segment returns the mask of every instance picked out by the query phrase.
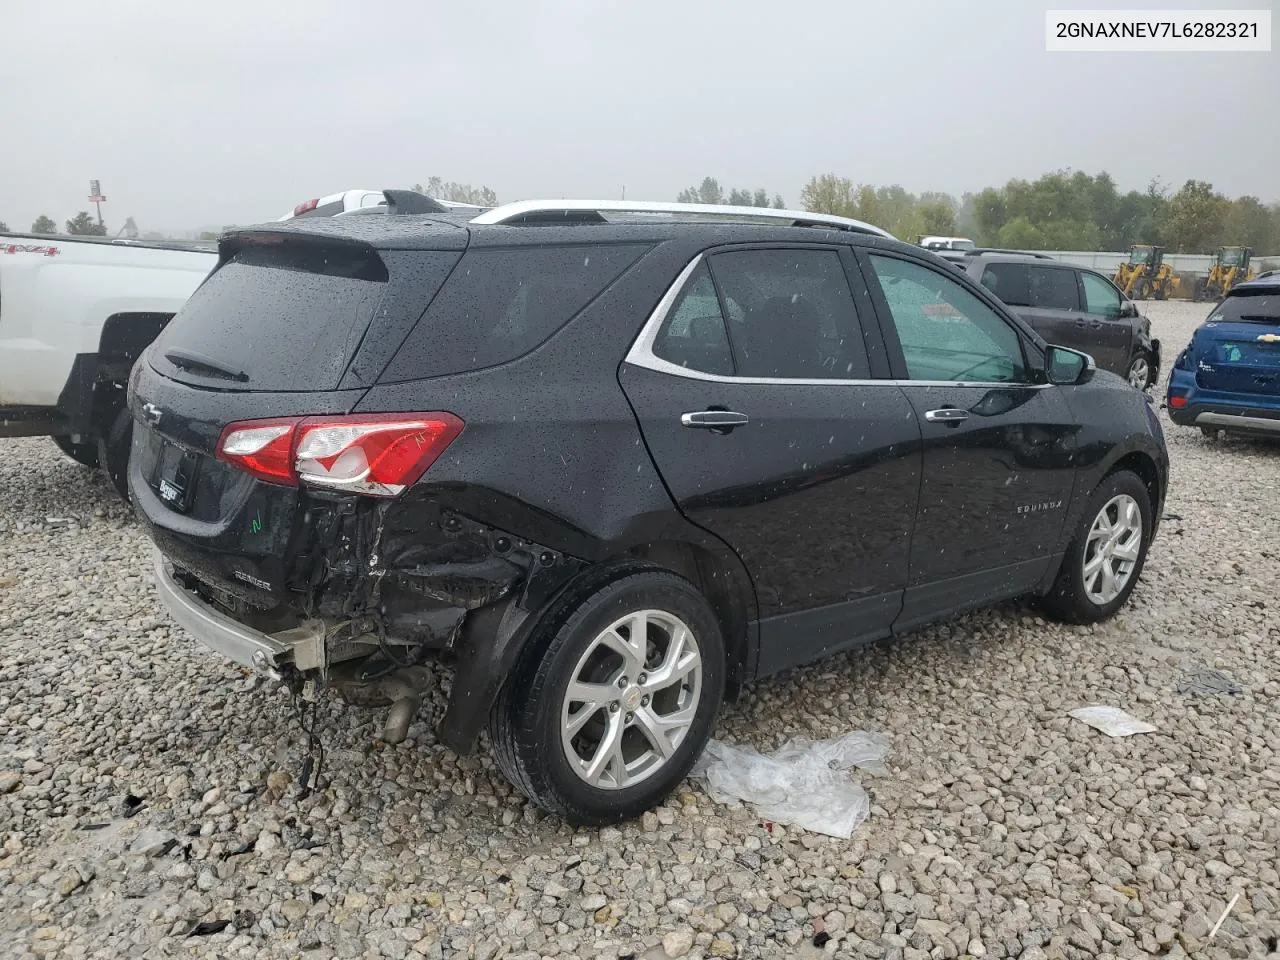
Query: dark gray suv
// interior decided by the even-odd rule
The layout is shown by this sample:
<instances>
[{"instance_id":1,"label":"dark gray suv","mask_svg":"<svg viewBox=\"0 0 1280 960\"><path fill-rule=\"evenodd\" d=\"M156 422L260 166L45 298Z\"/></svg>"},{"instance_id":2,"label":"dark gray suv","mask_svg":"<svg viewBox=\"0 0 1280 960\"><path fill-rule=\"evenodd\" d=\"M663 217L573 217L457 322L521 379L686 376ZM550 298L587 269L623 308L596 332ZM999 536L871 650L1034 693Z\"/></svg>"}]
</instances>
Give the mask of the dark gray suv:
<instances>
[{"instance_id":1,"label":"dark gray suv","mask_svg":"<svg viewBox=\"0 0 1280 960\"><path fill-rule=\"evenodd\" d=\"M951 260L959 268L993 292L1048 342L1090 353L1099 367L1121 375L1140 390L1157 382L1160 366L1160 341L1151 337L1150 321L1140 314L1136 303L1128 298L1106 277L1092 270L1062 263L1043 255L977 251Z\"/></svg>"}]
</instances>

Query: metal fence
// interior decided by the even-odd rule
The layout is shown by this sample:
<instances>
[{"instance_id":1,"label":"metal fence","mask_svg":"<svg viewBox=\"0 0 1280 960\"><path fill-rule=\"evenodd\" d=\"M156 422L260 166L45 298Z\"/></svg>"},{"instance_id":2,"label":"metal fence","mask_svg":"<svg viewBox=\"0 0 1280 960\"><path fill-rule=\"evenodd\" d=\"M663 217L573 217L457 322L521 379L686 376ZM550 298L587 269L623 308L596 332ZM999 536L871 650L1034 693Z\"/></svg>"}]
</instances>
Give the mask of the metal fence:
<instances>
[{"instance_id":1,"label":"metal fence","mask_svg":"<svg viewBox=\"0 0 1280 960\"><path fill-rule=\"evenodd\" d=\"M1108 275L1113 274L1120 263L1129 261L1129 252L1121 252L1041 251L1054 258L1073 265L1091 268ZM1171 254L1165 253L1164 260L1179 274L1203 275L1208 273L1214 259L1213 255ZM1254 256L1251 267L1257 272L1272 269L1280 269L1280 257L1274 256L1262 257Z\"/></svg>"}]
</instances>

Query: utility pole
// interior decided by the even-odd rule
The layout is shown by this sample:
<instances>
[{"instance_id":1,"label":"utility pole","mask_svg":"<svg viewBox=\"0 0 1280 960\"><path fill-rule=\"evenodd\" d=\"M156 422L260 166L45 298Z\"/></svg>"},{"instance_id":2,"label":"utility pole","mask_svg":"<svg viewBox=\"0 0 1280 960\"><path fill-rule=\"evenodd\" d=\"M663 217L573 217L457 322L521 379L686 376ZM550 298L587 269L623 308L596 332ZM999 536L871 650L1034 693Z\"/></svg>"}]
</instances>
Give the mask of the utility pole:
<instances>
[{"instance_id":1,"label":"utility pole","mask_svg":"<svg viewBox=\"0 0 1280 960\"><path fill-rule=\"evenodd\" d=\"M100 227L104 226L100 204L108 199L101 193L100 181L93 178L90 182L90 195L88 199L94 203L97 212L98 222Z\"/></svg>"},{"instance_id":2,"label":"utility pole","mask_svg":"<svg viewBox=\"0 0 1280 960\"><path fill-rule=\"evenodd\" d=\"M624 200L626 199L626 188L624 184L622 187L621 195L621 199Z\"/></svg>"}]
</instances>

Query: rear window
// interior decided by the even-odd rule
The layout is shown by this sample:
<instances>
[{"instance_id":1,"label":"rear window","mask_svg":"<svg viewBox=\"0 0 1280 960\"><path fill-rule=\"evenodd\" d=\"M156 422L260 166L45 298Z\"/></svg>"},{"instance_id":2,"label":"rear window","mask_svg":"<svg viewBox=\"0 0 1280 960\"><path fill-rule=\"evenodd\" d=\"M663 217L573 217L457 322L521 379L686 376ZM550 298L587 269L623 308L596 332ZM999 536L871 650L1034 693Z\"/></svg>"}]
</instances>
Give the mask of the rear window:
<instances>
[{"instance_id":1,"label":"rear window","mask_svg":"<svg viewBox=\"0 0 1280 960\"><path fill-rule=\"evenodd\" d=\"M1257 294L1238 294L1227 297L1213 312L1208 319L1214 322L1264 322L1273 323L1280 322L1280 290L1275 293Z\"/></svg>"},{"instance_id":2,"label":"rear window","mask_svg":"<svg viewBox=\"0 0 1280 960\"><path fill-rule=\"evenodd\" d=\"M447 375L509 362L537 347L573 318L649 249L647 244L620 245L527 246L516 248L474 249L467 252L385 372L380 382L397 382Z\"/></svg>"},{"instance_id":3,"label":"rear window","mask_svg":"<svg viewBox=\"0 0 1280 960\"><path fill-rule=\"evenodd\" d=\"M238 253L205 281L163 331L152 353L153 366L174 379L220 389L283 391L322 391L336 388L388 284L374 280L288 268L271 262L272 253L252 248ZM338 257L329 262L337 272L360 272L343 269Z\"/></svg>"}]
</instances>

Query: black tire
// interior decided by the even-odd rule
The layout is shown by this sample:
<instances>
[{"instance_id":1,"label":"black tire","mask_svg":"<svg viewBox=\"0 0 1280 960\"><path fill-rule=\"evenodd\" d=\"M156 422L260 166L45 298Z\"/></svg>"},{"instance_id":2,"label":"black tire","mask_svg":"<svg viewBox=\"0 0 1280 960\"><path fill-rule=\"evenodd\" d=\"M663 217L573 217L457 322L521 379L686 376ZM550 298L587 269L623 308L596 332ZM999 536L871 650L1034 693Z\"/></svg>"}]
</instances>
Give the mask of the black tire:
<instances>
[{"instance_id":1,"label":"black tire","mask_svg":"<svg viewBox=\"0 0 1280 960\"><path fill-rule=\"evenodd\" d=\"M61 451L73 460L82 465L91 468L96 468L100 464L97 443L74 443L68 435L51 436L51 438Z\"/></svg>"},{"instance_id":2,"label":"black tire","mask_svg":"<svg viewBox=\"0 0 1280 960\"><path fill-rule=\"evenodd\" d=\"M133 421L127 407L121 407L107 420L107 428L98 441L98 455L99 463L116 490L126 503L129 501L128 480L128 464L131 445Z\"/></svg>"},{"instance_id":3,"label":"black tire","mask_svg":"<svg viewBox=\"0 0 1280 960\"><path fill-rule=\"evenodd\" d=\"M1168 285L1161 283L1155 285L1153 293L1155 300L1162 301L1167 298L1168 290Z\"/></svg>"},{"instance_id":4,"label":"black tire","mask_svg":"<svg viewBox=\"0 0 1280 960\"><path fill-rule=\"evenodd\" d=\"M1219 429L1215 427L1200 426L1200 430L1203 436L1208 439L1214 441L1218 440L1219 436Z\"/></svg>"},{"instance_id":5,"label":"black tire","mask_svg":"<svg viewBox=\"0 0 1280 960\"><path fill-rule=\"evenodd\" d=\"M537 805L575 825L598 826L636 818L662 801L686 775L709 739L725 688L725 649L718 621L704 598L689 581L668 572L646 571L625 575L549 614L527 645L499 695L491 716L490 733L496 761L507 778ZM619 619L640 610L657 610L680 618L693 635L702 659L701 685L690 727L670 756L642 781L619 789L604 789L587 782L571 768L561 726L566 690L577 665L599 635Z\"/></svg>"},{"instance_id":6,"label":"black tire","mask_svg":"<svg viewBox=\"0 0 1280 960\"><path fill-rule=\"evenodd\" d=\"M1150 284L1145 278L1140 278L1135 282L1132 294L1132 299L1137 300L1145 300L1149 294Z\"/></svg>"},{"instance_id":7,"label":"black tire","mask_svg":"<svg viewBox=\"0 0 1280 960\"><path fill-rule=\"evenodd\" d=\"M1065 556L1054 584L1040 602L1042 609L1053 618L1069 624L1089 624L1109 619L1125 604L1141 576L1151 538L1153 512L1149 492L1140 477L1128 470L1121 470L1106 476L1090 497L1079 526ZM1140 510L1142 527L1136 562L1118 595L1106 603L1099 603L1089 596L1085 583L1084 565L1090 531L1103 508L1120 495L1132 497Z\"/></svg>"}]
</instances>

